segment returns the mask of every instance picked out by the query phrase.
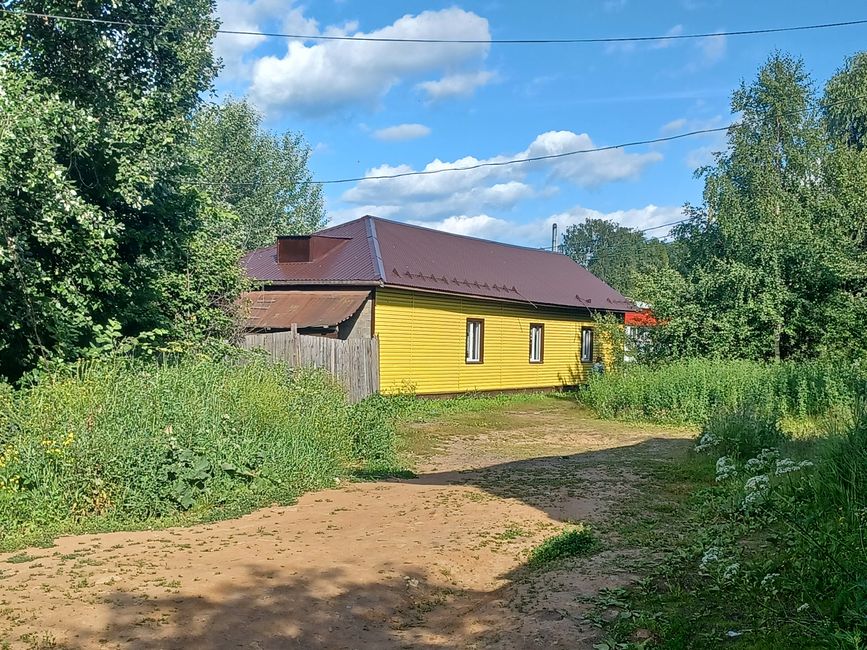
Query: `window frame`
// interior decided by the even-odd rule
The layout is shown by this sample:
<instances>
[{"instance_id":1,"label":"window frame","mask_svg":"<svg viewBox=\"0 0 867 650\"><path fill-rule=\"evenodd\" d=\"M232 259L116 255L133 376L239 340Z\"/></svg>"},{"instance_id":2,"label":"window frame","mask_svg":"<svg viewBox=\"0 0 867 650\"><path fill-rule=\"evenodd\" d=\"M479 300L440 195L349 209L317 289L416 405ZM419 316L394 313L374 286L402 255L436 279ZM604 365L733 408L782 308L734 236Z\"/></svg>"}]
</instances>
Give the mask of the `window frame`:
<instances>
[{"instance_id":1,"label":"window frame","mask_svg":"<svg viewBox=\"0 0 867 650\"><path fill-rule=\"evenodd\" d=\"M484 337L485 323L484 319L478 318L467 318L465 332L465 363L468 365L478 365L484 363ZM478 359L470 359L470 329L471 325L478 325Z\"/></svg>"},{"instance_id":2,"label":"window frame","mask_svg":"<svg viewBox=\"0 0 867 650\"><path fill-rule=\"evenodd\" d=\"M545 328L544 323L529 323L529 364L540 364L544 363L544 346ZM539 329L538 359L533 359L533 342L534 338L533 334L535 329Z\"/></svg>"},{"instance_id":3,"label":"window frame","mask_svg":"<svg viewBox=\"0 0 867 650\"><path fill-rule=\"evenodd\" d=\"M581 330L580 353L581 363L593 363L594 333L594 328L587 326L582 326ZM585 334L589 335L589 341L588 352L586 356L584 346Z\"/></svg>"}]
</instances>

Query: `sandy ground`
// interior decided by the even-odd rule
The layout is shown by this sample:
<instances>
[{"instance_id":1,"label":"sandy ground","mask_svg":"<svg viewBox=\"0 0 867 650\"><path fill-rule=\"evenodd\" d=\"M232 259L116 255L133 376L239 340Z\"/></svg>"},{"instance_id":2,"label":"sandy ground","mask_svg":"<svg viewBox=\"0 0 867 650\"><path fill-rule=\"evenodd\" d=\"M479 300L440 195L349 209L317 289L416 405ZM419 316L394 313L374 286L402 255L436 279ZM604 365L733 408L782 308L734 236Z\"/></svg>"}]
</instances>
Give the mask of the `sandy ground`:
<instances>
[{"instance_id":1,"label":"sandy ground","mask_svg":"<svg viewBox=\"0 0 867 650\"><path fill-rule=\"evenodd\" d=\"M265 509L236 520L188 528L58 538L55 548L28 550L29 562L7 562L17 554L0 554L0 640L13 648L469 648L590 648L600 633L589 614L599 590L630 584L642 565L642 550L622 547L611 524L619 505L634 497L643 486L642 460L673 454L684 446L681 435L587 419L571 405L551 400L549 406L511 407L500 413L474 415L414 426L411 436L425 451L416 457L417 479L349 484L303 496L295 506ZM601 551L591 557L568 561L549 571L531 572L523 566L528 550L573 521L594 525L603 537Z\"/></svg>"}]
</instances>

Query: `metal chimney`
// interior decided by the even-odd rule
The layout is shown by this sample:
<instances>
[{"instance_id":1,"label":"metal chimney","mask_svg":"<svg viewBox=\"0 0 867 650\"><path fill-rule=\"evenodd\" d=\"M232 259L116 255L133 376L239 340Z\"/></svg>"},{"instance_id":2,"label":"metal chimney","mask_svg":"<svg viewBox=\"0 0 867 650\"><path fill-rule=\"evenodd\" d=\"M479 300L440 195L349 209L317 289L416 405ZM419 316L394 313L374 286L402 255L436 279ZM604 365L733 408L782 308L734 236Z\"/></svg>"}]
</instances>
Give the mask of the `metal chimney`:
<instances>
[{"instance_id":1,"label":"metal chimney","mask_svg":"<svg viewBox=\"0 0 867 650\"><path fill-rule=\"evenodd\" d=\"M558 238L558 227L557 223L553 223L552 228L552 236L551 251L556 253L558 250L558 246L557 242Z\"/></svg>"}]
</instances>

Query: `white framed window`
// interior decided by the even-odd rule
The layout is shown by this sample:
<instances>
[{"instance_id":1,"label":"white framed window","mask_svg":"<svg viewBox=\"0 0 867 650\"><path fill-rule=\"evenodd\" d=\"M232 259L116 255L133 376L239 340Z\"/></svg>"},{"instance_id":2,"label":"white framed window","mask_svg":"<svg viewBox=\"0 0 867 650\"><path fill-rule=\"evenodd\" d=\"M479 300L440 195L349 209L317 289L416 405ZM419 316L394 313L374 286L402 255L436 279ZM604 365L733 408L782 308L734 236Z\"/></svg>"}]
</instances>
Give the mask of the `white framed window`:
<instances>
[{"instance_id":1,"label":"white framed window","mask_svg":"<svg viewBox=\"0 0 867 650\"><path fill-rule=\"evenodd\" d=\"M467 319L466 326L466 363L483 363L484 357L484 319Z\"/></svg>"},{"instance_id":2,"label":"white framed window","mask_svg":"<svg viewBox=\"0 0 867 650\"><path fill-rule=\"evenodd\" d=\"M582 327L581 334L581 362L585 363L589 363L593 361L593 329L590 327Z\"/></svg>"},{"instance_id":3,"label":"white framed window","mask_svg":"<svg viewBox=\"0 0 867 650\"><path fill-rule=\"evenodd\" d=\"M544 324L536 323L530 323L529 363L542 363L544 356Z\"/></svg>"}]
</instances>

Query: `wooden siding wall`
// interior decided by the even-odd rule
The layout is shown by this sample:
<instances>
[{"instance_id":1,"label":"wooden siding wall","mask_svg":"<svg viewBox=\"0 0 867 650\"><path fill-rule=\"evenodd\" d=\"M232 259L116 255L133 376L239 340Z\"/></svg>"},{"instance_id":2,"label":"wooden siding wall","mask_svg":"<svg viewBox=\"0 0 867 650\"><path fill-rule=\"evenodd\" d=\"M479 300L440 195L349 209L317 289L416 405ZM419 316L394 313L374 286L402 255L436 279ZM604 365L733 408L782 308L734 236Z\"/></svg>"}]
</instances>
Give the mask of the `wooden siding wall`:
<instances>
[{"instance_id":1,"label":"wooden siding wall","mask_svg":"<svg viewBox=\"0 0 867 650\"><path fill-rule=\"evenodd\" d=\"M249 334L244 337L242 347L249 349L264 349L272 358L282 360L294 367L309 366L325 369L337 379L346 390L349 401L355 402L379 391L379 341L375 338L353 338L344 340L313 336L299 335L288 331L263 334Z\"/></svg>"},{"instance_id":2,"label":"wooden siding wall","mask_svg":"<svg viewBox=\"0 0 867 650\"><path fill-rule=\"evenodd\" d=\"M381 390L386 393L409 389L425 394L577 385L585 382L593 363L581 364L580 359L581 327L593 325L589 317L583 320L564 311L468 298L380 288L376 293L375 312L375 331L380 340ZM468 365L465 360L466 318L484 318L484 363ZM531 323L544 323L544 361L540 363L529 363L529 327ZM594 339L594 357L599 351L598 334Z\"/></svg>"}]
</instances>

